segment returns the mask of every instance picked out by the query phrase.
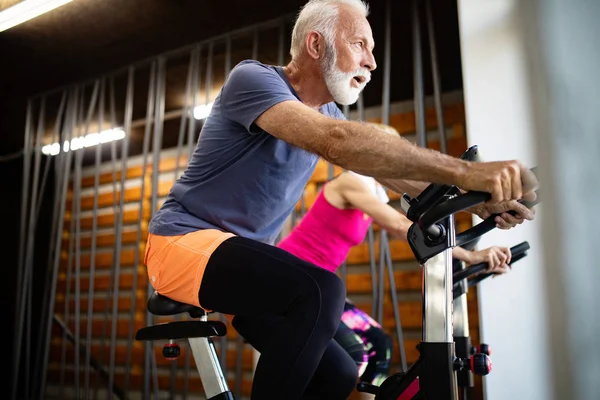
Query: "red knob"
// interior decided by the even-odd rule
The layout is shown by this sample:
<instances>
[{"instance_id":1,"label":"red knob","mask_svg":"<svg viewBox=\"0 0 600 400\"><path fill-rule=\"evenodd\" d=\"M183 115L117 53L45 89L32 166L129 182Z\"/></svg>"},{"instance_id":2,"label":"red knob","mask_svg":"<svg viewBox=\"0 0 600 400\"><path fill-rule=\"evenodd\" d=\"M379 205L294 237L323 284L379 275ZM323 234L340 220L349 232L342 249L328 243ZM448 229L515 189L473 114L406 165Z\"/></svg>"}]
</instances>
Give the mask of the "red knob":
<instances>
[{"instance_id":1,"label":"red knob","mask_svg":"<svg viewBox=\"0 0 600 400\"><path fill-rule=\"evenodd\" d=\"M180 347L178 344L174 343L168 343L164 345L162 353L166 360L176 360L177 358L180 354Z\"/></svg>"},{"instance_id":2,"label":"red knob","mask_svg":"<svg viewBox=\"0 0 600 400\"><path fill-rule=\"evenodd\" d=\"M473 373L477 375L483 376L489 374L492 370L492 364L491 360L487 355L482 353L478 353L470 357L470 368Z\"/></svg>"}]
</instances>

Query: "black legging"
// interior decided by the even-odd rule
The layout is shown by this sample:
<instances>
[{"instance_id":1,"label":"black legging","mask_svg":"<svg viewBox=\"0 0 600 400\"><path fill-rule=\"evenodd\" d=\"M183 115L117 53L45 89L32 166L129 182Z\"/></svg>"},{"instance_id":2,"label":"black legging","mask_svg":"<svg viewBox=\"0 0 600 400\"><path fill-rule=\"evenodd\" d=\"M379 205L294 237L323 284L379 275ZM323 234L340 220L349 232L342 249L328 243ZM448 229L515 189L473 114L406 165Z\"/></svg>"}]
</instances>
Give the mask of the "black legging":
<instances>
[{"instance_id":1,"label":"black legging","mask_svg":"<svg viewBox=\"0 0 600 400\"><path fill-rule=\"evenodd\" d=\"M251 400L276 399L321 399L338 400L347 399L357 382L357 370L353 361L343 349L332 339L338 327L344 305L345 295L344 285L335 274L306 262L276 247L239 237L233 237L222 243L211 256L205 271L199 294L199 301L203 307L218 312L235 315L233 325L243 337L261 353L254 377Z\"/></svg>"}]
</instances>

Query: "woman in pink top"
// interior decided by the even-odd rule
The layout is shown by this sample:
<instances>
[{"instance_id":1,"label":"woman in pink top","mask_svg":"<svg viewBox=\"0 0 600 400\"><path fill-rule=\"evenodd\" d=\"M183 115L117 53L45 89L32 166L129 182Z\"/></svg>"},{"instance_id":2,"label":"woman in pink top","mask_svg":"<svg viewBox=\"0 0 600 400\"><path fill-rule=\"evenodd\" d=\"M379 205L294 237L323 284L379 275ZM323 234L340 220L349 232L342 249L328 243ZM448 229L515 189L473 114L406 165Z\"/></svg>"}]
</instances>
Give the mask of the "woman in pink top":
<instances>
[{"instance_id":1,"label":"woman in pink top","mask_svg":"<svg viewBox=\"0 0 600 400\"><path fill-rule=\"evenodd\" d=\"M341 174L324 185L313 205L295 228L277 246L302 259L333 272L343 263L352 247L363 242L371 222L375 221L391 235L406 240L407 231L412 222L394 208L387 204L389 200L383 187L373 179L349 171ZM339 328L334 338L356 362L360 381L380 385L389 374L392 346L391 339L377 322L347 299ZM481 251L467 251L461 248L453 248L453 257L471 264L488 262L492 271L498 273L505 272L511 256L509 248L492 247ZM373 395L361 393L366 399Z\"/></svg>"}]
</instances>

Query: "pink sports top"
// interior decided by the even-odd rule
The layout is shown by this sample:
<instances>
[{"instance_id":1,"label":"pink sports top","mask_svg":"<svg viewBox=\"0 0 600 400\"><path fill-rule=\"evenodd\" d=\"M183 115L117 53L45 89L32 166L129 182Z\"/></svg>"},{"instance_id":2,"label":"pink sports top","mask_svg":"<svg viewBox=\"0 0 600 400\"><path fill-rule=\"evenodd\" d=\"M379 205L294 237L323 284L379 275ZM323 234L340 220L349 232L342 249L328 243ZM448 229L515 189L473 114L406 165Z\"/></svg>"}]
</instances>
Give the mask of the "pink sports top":
<instances>
[{"instance_id":1,"label":"pink sports top","mask_svg":"<svg viewBox=\"0 0 600 400\"><path fill-rule=\"evenodd\" d=\"M304 260L333 272L343 263L352 247L361 243L364 239L372 219L359 210L355 209L339 209L331 205L326 199L322 188L313 206L300 222L285 239L280 242L277 246Z\"/></svg>"}]
</instances>

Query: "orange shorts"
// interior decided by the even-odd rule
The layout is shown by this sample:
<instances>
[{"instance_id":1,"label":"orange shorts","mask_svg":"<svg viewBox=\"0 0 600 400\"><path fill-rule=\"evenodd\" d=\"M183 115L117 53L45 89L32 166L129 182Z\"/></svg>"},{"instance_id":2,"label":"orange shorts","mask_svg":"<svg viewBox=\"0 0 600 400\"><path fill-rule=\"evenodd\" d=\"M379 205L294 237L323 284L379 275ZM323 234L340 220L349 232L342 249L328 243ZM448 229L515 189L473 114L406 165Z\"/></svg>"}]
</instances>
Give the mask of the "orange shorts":
<instances>
[{"instance_id":1,"label":"orange shorts","mask_svg":"<svg viewBox=\"0 0 600 400\"><path fill-rule=\"evenodd\" d=\"M152 287L160 294L177 301L201 307L198 296L204 272L209 258L214 251L222 242L236 235L213 229L208 229L177 236L164 236L149 234L144 260Z\"/></svg>"}]
</instances>

